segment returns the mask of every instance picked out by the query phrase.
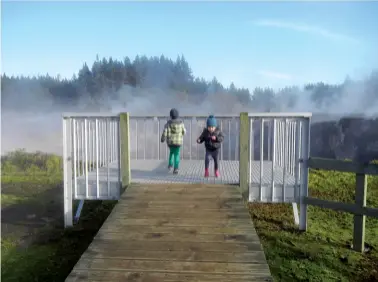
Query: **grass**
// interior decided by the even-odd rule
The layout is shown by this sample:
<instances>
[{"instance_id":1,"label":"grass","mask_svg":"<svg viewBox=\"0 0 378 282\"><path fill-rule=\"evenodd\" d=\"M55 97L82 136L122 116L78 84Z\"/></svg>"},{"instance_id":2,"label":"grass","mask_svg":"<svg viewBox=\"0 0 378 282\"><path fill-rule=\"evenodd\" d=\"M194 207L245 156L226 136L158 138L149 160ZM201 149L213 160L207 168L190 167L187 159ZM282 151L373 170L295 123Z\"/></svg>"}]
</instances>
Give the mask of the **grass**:
<instances>
[{"instance_id":1,"label":"grass","mask_svg":"<svg viewBox=\"0 0 378 282\"><path fill-rule=\"evenodd\" d=\"M114 206L115 201L88 201L84 206L80 222L72 229L64 230L63 225L62 197L63 193L62 180L61 159L55 156L41 153L30 154L22 151L16 151L2 158L2 238L1 243L2 259L1 264L2 270L1 277L3 282L46 281L52 282L64 280L89 244ZM291 205L281 204L251 204L250 209L257 231L260 235L271 270L276 281L378 281L378 221L367 217L366 230L366 240L369 252L363 255L349 249L353 234L352 215L313 207L309 207L309 231L301 234L294 225ZM311 171L309 182L311 196L320 198L346 202L353 202L355 181L353 174L319 171ZM378 178L369 177L368 194L368 207L378 207Z\"/></svg>"},{"instance_id":2,"label":"grass","mask_svg":"<svg viewBox=\"0 0 378 282\"><path fill-rule=\"evenodd\" d=\"M72 268L89 245L94 236L113 207L114 203L109 202L107 203L93 203L86 205L83 211L84 215L79 224L72 229L66 231L61 228L46 228L40 231L36 237L35 241L26 248L21 247L16 239L6 239L2 240L2 271L1 275L2 281L26 281L64 281L70 272Z\"/></svg>"},{"instance_id":3,"label":"grass","mask_svg":"<svg viewBox=\"0 0 378 282\"><path fill-rule=\"evenodd\" d=\"M19 204L28 199L28 197L24 197L10 194L3 194L1 197L1 207L4 208L12 205Z\"/></svg>"},{"instance_id":4,"label":"grass","mask_svg":"<svg viewBox=\"0 0 378 282\"><path fill-rule=\"evenodd\" d=\"M1 181L2 187L1 202L2 206L1 275L1 280L7 282L15 281L19 282L40 281L64 281L77 261L88 246L115 204L115 201L89 201L85 203L80 221L74 228L67 230L63 229L63 212L62 207L63 199L61 159L56 156L40 153L27 153L23 151L16 151L2 158L2 177Z\"/></svg>"},{"instance_id":5,"label":"grass","mask_svg":"<svg viewBox=\"0 0 378 282\"><path fill-rule=\"evenodd\" d=\"M367 282L378 281L378 219L367 218L366 225L366 245L369 251L363 255L350 249L353 238L353 215L310 206L308 210L308 231L304 233L298 232L298 228L294 224L292 206L285 204L250 204L250 211L256 228L262 242L267 259L275 281L363 281ZM323 199L350 203L354 201L355 178L354 174L329 171L322 171L310 170L309 185L310 196ZM367 207L378 207L378 177L368 177L368 186Z\"/></svg>"}]
</instances>

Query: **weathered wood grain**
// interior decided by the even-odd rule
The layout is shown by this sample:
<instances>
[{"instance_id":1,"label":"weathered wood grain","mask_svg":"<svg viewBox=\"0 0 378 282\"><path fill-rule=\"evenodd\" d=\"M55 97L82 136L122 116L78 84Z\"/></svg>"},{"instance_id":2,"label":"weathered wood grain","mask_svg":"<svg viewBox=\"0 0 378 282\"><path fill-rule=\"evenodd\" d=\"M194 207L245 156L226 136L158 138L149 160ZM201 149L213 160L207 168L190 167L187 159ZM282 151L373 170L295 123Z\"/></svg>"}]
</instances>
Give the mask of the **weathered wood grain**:
<instances>
[{"instance_id":1,"label":"weathered wood grain","mask_svg":"<svg viewBox=\"0 0 378 282\"><path fill-rule=\"evenodd\" d=\"M66 281L134 281L144 282L169 281L185 282L190 281L215 281L220 282L243 281L272 281L271 276L260 241L254 228L247 208L234 186L208 185L130 185L100 230L87 250L76 265Z\"/></svg>"},{"instance_id":2,"label":"weathered wood grain","mask_svg":"<svg viewBox=\"0 0 378 282\"><path fill-rule=\"evenodd\" d=\"M214 209L227 209L242 208L246 208L245 204L239 201L217 200L214 199L213 201L192 201L178 200L174 201L170 200L164 200L142 201L136 200L132 201L122 201L117 204L117 206L125 206L129 208L141 208L139 209L151 207L162 208L168 208L166 207L174 208L193 209L199 209L203 210Z\"/></svg>"},{"instance_id":3,"label":"weathered wood grain","mask_svg":"<svg viewBox=\"0 0 378 282\"><path fill-rule=\"evenodd\" d=\"M255 241L259 242L259 237L255 234L191 234L181 234L181 236L177 236L177 234L173 232L171 233L161 233L155 232L147 233L125 232L127 233L119 232L113 232L105 231L107 232L100 231L95 237L99 239L110 240L128 240L132 241L137 240L148 240L152 242L165 241L188 242L239 242L246 243Z\"/></svg>"},{"instance_id":4,"label":"weathered wood grain","mask_svg":"<svg viewBox=\"0 0 378 282\"><path fill-rule=\"evenodd\" d=\"M237 275L230 273L224 274L194 273L176 273L172 272L168 273L144 271L142 272L118 271L111 271L107 270L103 271L93 270L89 271L85 270L74 270L65 282L72 282L95 281L93 282L103 281L114 282L112 281L133 282L187 282L191 281L212 282L228 282L232 281L243 282L274 282L270 275L263 274L261 275L257 274Z\"/></svg>"},{"instance_id":5,"label":"weathered wood grain","mask_svg":"<svg viewBox=\"0 0 378 282\"><path fill-rule=\"evenodd\" d=\"M125 233L129 232L142 233L148 233L157 232L155 233L169 232L167 233L174 232L178 236L189 233L190 234L256 234L256 232L252 225L245 226L231 227L226 227L210 226L212 227L204 226L200 227L198 226L194 227L190 227L184 226L180 227L174 226L175 227L157 226L141 226L129 225L121 223L117 225L115 225L110 222L105 222L99 232L120 232Z\"/></svg>"},{"instance_id":6,"label":"weathered wood grain","mask_svg":"<svg viewBox=\"0 0 378 282\"><path fill-rule=\"evenodd\" d=\"M222 252L200 251L157 251L135 250L129 250L126 252L122 249L111 249L95 246L90 246L87 251L82 257L85 258L119 258L126 259L149 260L163 260L186 261L194 261L199 262L203 261L212 262L223 262L225 261L235 263L259 263L264 259L264 255L263 251L247 252Z\"/></svg>"},{"instance_id":7,"label":"weathered wood grain","mask_svg":"<svg viewBox=\"0 0 378 282\"><path fill-rule=\"evenodd\" d=\"M233 195L232 193L208 194L198 194L186 193L188 194L162 193L158 194L158 193L153 194L145 193L146 194L138 193L132 194L124 193L127 195L122 196L121 200L131 201L129 200L146 201L154 201L152 200L169 201L183 200L190 201L207 201L227 199L228 201L241 202L243 201L240 195Z\"/></svg>"},{"instance_id":8,"label":"weathered wood grain","mask_svg":"<svg viewBox=\"0 0 378 282\"><path fill-rule=\"evenodd\" d=\"M75 267L78 269L100 270L131 271L139 271L146 270L160 272L172 272L193 273L203 272L223 274L224 273L245 274L252 274L256 273L263 274L269 269L266 264L252 263L241 263L219 262L204 262L182 261L145 260L124 259L114 258L99 259L95 258L82 258Z\"/></svg>"},{"instance_id":9,"label":"weathered wood grain","mask_svg":"<svg viewBox=\"0 0 378 282\"><path fill-rule=\"evenodd\" d=\"M220 212L216 210L214 211L202 211L197 209L185 210L176 210L173 214L173 212L169 210L149 209L138 209L140 210L132 209L128 209L116 207L115 212L116 218L141 218L139 219L150 218L152 219L157 218L165 218L175 216L182 219L193 218L193 219L210 218L215 220L218 219L243 219L250 220L250 214L244 211L235 212L231 210L229 211Z\"/></svg>"},{"instance_id":10,"label":"weathered wood grain","mask_svg":"<svg viewBox=\"0 0 378 282\"><path fill-rule=\"evenodd\" d=\"M232 227L245 225L249 223L251 219L229 219L225 218L221 219L201 218L202 219L194 218L187 218L184 220L183 218L177 217L179 215L173 215L161 218L129 218L121 216L115 213L109 216L109 217L115 224L119 224L121 222L130 225L142 225L165 226L221 226L225 227L227 226Z\"/></svg>"},{"instance_id":11,"label":"weathered wood grain","mask_svg":"<svg viewBox=\"0 0 378 282\"><path fill-rule=\"evenodd\" d=\"M128 193L159 193L163 192L174 193L179 193L177 194L184 193L221 193L225 192L240 195L240 193L237 186L230 189L230 186L218 185L195 185L190 184L190 185L186 184L180 185L182 184L157 184L155 185L150 185L146 186L140 185L134 185L128 189Z\"/></svg>"},{"instance_id":12,"label":"weathered wood grain","mask_svg":"<svg viewBox=\"0 0 378 282\"><path fill-rule=\"evenodd\" d=\"M157 242L146 240L136 241L129 241L110 239L109 240L94 238L93 242L94 246L100 246L112 249L134 250L159 251L199 251L203 250L215 252L237 252L258 251L262 251L261 243L258 241L254 241L245 243L239 242L238 243L232 242L229 243L225 242L193 242L171 241L165 241Z\"/></svg>"}]
</instances>

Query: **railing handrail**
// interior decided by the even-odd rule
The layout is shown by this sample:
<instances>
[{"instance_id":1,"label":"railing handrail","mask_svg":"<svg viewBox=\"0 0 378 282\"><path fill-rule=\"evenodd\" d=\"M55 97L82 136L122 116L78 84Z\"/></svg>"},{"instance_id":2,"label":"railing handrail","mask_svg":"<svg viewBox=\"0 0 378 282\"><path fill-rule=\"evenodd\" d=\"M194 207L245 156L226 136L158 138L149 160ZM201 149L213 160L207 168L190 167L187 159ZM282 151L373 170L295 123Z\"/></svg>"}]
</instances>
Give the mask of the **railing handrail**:
<instances>
[{"instance_id":1,"label":"railing handrail","mask_svg":"<svg viewBox=\"0 0 378 282\"><path fill-rule=\"evenodd\" d=\"M312 113L310 112L300 112L296 113L290 112L265 112L263 113L248 113L248 116L251 117L257 117L276 118L308 118L312 117Z\"/></svg>"},{"instance_id":2,"label":"railing handrail","mask_svg":"<svg viewBox=\"0 0 378 282\"><path fill-rule=\"evenodd\" d=\"M342 212L350 213L354 215L353 226L353 249L360 252L364 252L365 248L365 224L366 216L378 218L378 208L368 207L366 206L367 196L368 195L367 190L367 175L378 175L378 164L363 164L351 161L343 160L338 160L319 158L311 158L311 157L302 161L307 162L309 168L352 173L356 175L355 190L355 199L354 203L348 203L337 200L336 201L330 200L325 200L305 195L302 196L302 202L306 205L310 205Z\"/></svg>"},{"instance_id":3,"label":"railing handrail","mask_svg":"<svg viewBox=\"0 0 378 282\"><path fill-rule=\"evenodd\" d=\"M169 115L130 115L130 118L169 118ZM199 118L203 118L205 119L209 117L209 115L181 115L177 118L182 119ZM220 115L214 114L214 116L216 119L227 118L238 118L241 116L239 115Z\"/></svg>"},{"instance_id":4,"label":"railing handrail","mask_svg":"<svg viewBox=\"0 0 378 282\"><path fill-rule=\"evenodd\" d=\"M62 114L63 119L64 118L81 118L112 117L119 117L120 112L116 114L114 113L100 113L96 112L78 113L67 112ZM169 114L165 115L158 114L156 115L150 115L152 114L144 115L131 115L130 113L130 118L149 118L147 119L154 118L169 118ZM183 116L179 116L179 118L185 119L194 118L206 118L210 115L181 115ZM237 114L228 115L222 114L212 114L217 118L238 118L241 117Z\"/></svg>"},{"instance_id":5,"label":"railing handrail","mask_svg":"<svg viewBox=\"0 0 378 282\"><path fill-rule=\"evenodd\" d=\"M119 118L119 112L118 114L110 113L89 112L87 113L74 113L68 112L62 114L63 119L72 118Z\"/></svg>"},{"instance_id":6,"label":"railing handrail","mask_svg":"<svg viewBox=\"0 0 378 282\"><path fill-rule=\"evenodd\" d=\"M308 118L312 117L312 113L308 112L300 112L296 113L286 112L267 112L265 113L249 113L248 116L251 117L255 117L278 118ZM62 116L64 118L94 118L109 117L118 118L120 113L114 114L116 113L101 113L97 112L77 113L73 113L67 112L69 113L63 113ZM168 118L170 115L150 115L152 114L144 115L132 115L131 113L130 118ZM217 118L221 119L222 118L239 118L240 116L236 114L227 115L225 114L212 114ZM186 119L193 118L206 118L210 115L183 115L178 118Z\"/></svg>"}]
</instances>

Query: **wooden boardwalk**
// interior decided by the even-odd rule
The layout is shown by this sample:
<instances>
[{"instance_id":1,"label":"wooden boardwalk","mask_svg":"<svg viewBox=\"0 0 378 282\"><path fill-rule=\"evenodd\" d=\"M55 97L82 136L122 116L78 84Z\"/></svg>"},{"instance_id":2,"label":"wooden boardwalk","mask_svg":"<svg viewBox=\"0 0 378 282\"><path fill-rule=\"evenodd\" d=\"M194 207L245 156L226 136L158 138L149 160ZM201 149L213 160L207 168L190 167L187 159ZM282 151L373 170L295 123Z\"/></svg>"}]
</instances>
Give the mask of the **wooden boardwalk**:
<instances>
[{"instance_id":1,"label":"wooden boardwalk","mask_svg":"<svg viewBox=\"0 0 378 282\"><path fill-rule=\"evenodd\" d=\"M259 281L273 281L260 241L253 226L249 213L236 186L195 184L148 184L133 184L125 192L89 247L66 280L67 282L82 281L103 281L112 282L121 281L144 282L175 281L179 282L196 281L230 282Z\"/></svg>"}]
</instances>

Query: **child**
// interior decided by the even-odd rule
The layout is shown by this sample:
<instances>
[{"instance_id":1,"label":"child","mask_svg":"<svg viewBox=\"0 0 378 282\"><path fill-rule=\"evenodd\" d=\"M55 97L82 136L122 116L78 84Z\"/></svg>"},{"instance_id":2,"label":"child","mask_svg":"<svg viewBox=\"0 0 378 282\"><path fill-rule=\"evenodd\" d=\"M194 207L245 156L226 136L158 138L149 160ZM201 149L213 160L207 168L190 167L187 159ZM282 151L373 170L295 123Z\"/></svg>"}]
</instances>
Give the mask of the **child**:
<instances>
[{"instance_id":1,"label":"child","mask_svg":"<svg viewBox=\"0 0 378 282\"><path fill-rule=\"evenodd\" d=\"M171 171L172 167L174 167L173 174L178 174L178 172L180 161L180 149L183 142L183 136L185 135L186 131L183 121L178 119L179 115L177 109L171 109L170 114L171 119L165 124L163 134L162 132L161 141L162 143L166 141L170 151L169 158L168 170Z\"/></svg>"},{"instance_id":2,"label":"child","mask_svg":"<svg viewBox=\"0 0 378 282\"><path fill-rule=\"evenodd\" d=\"M205 128L200 136L197 140L197 143L201 143L205 142L206 153L205 156L205 177L209 177L209 169L210 155L214 161L214 172L216 177L220 177L219 171L218 158L219 150L221 146L221 142L223 142L224 136L223 134L217 126L217 122L214 116L210 115L207 120L207 128Z\"/></svg>"}]
</instances>

